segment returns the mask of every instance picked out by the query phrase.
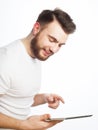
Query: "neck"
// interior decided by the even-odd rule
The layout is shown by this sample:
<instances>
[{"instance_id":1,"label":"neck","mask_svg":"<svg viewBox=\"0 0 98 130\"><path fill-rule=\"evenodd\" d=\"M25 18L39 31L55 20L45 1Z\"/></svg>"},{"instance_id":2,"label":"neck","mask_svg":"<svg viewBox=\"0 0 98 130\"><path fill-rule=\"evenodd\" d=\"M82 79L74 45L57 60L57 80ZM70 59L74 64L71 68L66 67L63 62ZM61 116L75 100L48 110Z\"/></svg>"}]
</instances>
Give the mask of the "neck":
<instances>
[{"instance_id":1,"label":"neck","mask_svg":"<svg viewBox=\"0 0 98 130\"><path fill-rule=\"evenodd\" d=\"M23 44L26 49L27 53L32 57L34 58L34 55L32 55L30 47L30 44L32 39L32 35L30 33L28 36L22 39L21 40Z\"/></svg>"}]
</instances>

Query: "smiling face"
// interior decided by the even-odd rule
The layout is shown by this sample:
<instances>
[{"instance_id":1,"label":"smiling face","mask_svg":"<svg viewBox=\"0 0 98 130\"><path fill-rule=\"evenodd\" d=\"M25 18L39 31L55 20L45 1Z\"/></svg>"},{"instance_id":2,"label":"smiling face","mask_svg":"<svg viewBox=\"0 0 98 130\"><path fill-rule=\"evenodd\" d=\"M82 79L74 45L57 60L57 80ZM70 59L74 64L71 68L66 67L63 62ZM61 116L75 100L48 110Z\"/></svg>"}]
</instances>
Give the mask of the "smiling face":
<instances>
[{"instance_id":1,"label":"smiling face","mask_svg":"<svg viewBox=\"0 0 98 130\"><path fill-rule=\"evenodd\" d=\"M43 61L45 60L58 51L59 51L59 50L63 44L64 46L68 36L69 35L65 33L59 23L55 20L54 21L48 24L43 28L41 28L40 27L39 32L38 31L33 39L32 38L31 45L31 49L32 57L38 58L39 60L43 60ZM36 25L35 27L36 29L34 30L37 30Z\"/></svg>"}]
</instances>

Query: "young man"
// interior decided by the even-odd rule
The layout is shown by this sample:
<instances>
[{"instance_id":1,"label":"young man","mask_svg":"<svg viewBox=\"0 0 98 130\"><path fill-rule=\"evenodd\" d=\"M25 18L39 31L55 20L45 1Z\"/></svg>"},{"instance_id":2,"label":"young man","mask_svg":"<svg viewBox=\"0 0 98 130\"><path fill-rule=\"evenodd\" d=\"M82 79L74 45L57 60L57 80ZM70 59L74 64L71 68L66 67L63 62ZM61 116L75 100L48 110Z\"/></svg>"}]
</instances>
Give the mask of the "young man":
<instances>
[{"instance_id":1,"label":"young man","mask_svg":"<svg viewBox=\"0 0 98 130\"><path fill-rule=\"evenodd\" d=\"M41 72L41 61L45 61L47 59L55 53L60 49L62 45L65 45L65 43L69 35L75 31L76 27L71 18L67 13L59 9L54 9L56 10L44 10L42 11L34 25L32 30L28 36L22 39L17 40L4 47L0 48L0 127L2 130L4 129L31 130L44 130L53 126L60 122L58 121L46 122L46 119L50 118L50 115L48 114L41 115L28 117L28 116L30 112L30 107L32 106L36 106L41 104L48 103L48 106L55 109L59 106L60 100L63 104L65 102L64 101L61 96L54 94L38 94L40 88Z\"/></svg>"}]
</instances>

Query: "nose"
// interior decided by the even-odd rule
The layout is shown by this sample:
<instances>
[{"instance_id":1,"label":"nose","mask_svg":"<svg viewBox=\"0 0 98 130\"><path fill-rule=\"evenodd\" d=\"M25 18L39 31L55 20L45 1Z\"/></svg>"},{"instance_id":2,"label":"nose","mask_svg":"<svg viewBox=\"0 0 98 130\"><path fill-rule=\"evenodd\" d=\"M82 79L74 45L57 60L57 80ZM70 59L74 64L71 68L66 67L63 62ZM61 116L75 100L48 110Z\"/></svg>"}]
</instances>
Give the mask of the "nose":
<instances>
[{"instance_id":1,"label":"nose","mask_svg":"<svg viewBox=\"0 0 98 130\"><path fill-rule=\"evenodd\" d=\"M53 53L56 53L59 49L59 48L58 44L54 44L56 45L50 47L50 51Z\"/></svg>"}]
</instances>

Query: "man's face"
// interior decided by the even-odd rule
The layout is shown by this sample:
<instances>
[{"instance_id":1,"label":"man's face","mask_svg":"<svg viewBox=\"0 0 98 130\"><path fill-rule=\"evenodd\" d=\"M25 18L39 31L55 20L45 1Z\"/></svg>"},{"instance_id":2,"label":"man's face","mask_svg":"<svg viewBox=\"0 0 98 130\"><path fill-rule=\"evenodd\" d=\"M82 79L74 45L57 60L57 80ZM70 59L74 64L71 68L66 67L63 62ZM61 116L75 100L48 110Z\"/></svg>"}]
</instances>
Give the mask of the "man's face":
<instances>
[{"instance_id":1,"label":"man's face","mask_svg":"<svg viewBox=\"0 0 98 130\"><path fill-rule=\"evenodd\" d=\"M35 36L32 40L31 43L31 50L32 54L35 58L39 58L38 59L43 61L47 59L55 53L60 49L62 45L64 45L67 39L68 35L68 34L65 33L57 21L56 20L46 26L44 27L46 28L40 29L40 30Z\"/></svg>"}]
</instances>

